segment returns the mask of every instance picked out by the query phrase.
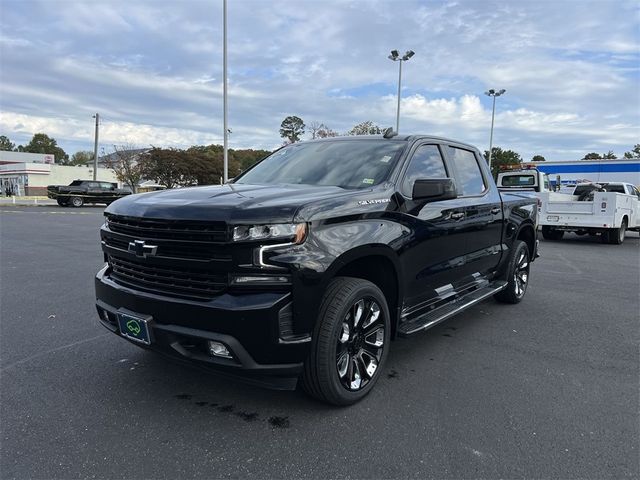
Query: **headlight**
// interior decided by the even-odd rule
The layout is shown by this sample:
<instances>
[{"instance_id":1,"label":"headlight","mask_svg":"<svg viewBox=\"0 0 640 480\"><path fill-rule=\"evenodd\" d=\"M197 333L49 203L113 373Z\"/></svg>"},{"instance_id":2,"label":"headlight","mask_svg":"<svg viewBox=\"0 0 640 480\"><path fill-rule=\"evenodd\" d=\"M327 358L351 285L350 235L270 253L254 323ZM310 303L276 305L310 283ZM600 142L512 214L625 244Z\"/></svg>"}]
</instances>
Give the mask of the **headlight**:
<instances>
[{"instance_id":1,"label":"headlight","mask_svg":"<svg viewBox=\"0 0 640 480\"><path fill-rule=\"evenodd\" d=\"M246 226L236 226L233 230L233 241L276 240L274 239L289 240L293 243L298 244L302 243L306 237L307 233L307 227L304 222L299 224L278 224L268 225Z\"/></svg>"}]
</instances>

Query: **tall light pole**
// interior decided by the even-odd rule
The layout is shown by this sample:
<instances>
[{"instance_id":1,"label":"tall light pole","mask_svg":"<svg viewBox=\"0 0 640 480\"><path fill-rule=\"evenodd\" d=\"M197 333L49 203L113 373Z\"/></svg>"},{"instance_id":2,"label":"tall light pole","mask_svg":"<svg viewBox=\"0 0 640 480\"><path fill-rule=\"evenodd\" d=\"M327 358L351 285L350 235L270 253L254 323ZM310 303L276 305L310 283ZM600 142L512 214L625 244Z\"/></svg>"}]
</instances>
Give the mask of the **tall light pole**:
<instances>
[{"instance_id":1,"label":"tall light pole","mask_svg":"<svg viewBox=\"0 0 640 480\"><path fill-rule=\"evenodd\" d=\"M92 117L95 118L95 126L94 149L94 157L93 180L96 181L97 179L98 156L98 148L99 126L99 114L97 113Z\"/></svg>"},{"instance_id":2,"label":"tall light pole","mask_svg":"<svg viewBox=\"0 0 640 480\"><path fill-rule=\"evenodd\" d=\"M224 162L223 160L224 168L223 178L225 185L228 181L228 104L227 97L228 99L227 84L227 0L223 0L223 117L224 141L223 154Z\"/></svg>"},{"instance_id":3,"label":"tall light pole","mask_svg":"<svg viewBox=\"0 0 640 480\"><path fill-rule=\"evenodd\" d=\"M492 115L490 137L489 153L488 164L491 171L492 153L492 145L494 124L496 97L500 96L506 92L505 88L498 91L491 89L484 93L493 98L493 102Z\"/></svg>"},{"instance_id":4,"label":"tall light pole","mask_svg":"<svg viewBox=\"0 0 640 480\"><path fill-rule=\"evenodd\" d=\"M400 100L401 100L401 89L402 67L402 63L409 60L416 52L409 50L401 57L400 56L398 50L392 50L390 55L388 57L390 60L399 62L399 76L398 83L397 106L396 131L398 134L399 130Z\"/></svg>"}]
</instances>

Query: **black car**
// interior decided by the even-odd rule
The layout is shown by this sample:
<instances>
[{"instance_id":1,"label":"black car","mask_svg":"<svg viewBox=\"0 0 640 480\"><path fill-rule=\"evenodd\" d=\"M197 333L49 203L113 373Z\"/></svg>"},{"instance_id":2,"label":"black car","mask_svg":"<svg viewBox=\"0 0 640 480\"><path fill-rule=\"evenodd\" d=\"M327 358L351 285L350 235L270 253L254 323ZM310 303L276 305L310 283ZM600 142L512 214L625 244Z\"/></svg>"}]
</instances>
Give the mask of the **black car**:
<instances>
[{"instance_id":1,"label":"black car","mask_svg":"<svg viewBox=\"0 0 640 480\"><path fill-rule=\"evenodd\" d=\"M101 235L105 264L95 279L98 314L105 327L136 344L212 370L274 388L293 389L299 380L306 391L321 400L342 405L354 403L369 392L379 377L393 338L424 330L489 297L508 303L518 303L526 293L531 263L536 256L537 201L524 195L499 193L480 151L469 145L438 137L385 135L326 139L293 144L276 152L224 186L195 187L126 197L107 207Z\"/></svg>"},{"instance_id":2,"label":"black car","mask_svg":"<svg viewBox=\"0 0 640 480\"><path fill-rule=\"evenodd\" d=\"M65 207L69 206L76 207L80 207L88 203L93 204L100 203L108 205L118 199L131 194L131 191L124 189L119 189L116 183L99 181L85 180L74 180L70 185L51 185L47 186L47 197L57 201L58 205Z\"/></svg>"}]
</instances>

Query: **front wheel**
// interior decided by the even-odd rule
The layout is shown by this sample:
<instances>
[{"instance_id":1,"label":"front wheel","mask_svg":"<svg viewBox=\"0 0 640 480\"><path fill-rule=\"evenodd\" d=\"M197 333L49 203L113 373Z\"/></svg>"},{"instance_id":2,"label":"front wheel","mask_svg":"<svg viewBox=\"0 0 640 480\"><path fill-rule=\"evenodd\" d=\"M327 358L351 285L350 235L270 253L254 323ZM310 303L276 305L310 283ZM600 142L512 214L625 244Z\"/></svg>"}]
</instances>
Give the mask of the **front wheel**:
<instances>
[{"instance_id":1,"label":"front wheel","mask_svg":"<svg viewBox=\"0 0 640 480\"><path fill-rule=\"evenodd\" d=\"M83 206L84 202L84 201L82 197L74 196L72 198L71 196L70 202L72 206L78 208Z\"/></svg>"},{"instance_id":2,"label":"front wheel","mask_svg":"<svg viewBox=\"0 0 640 480\"><path fill-rule=\"evenodd\" d=\"M67 201L59 198L57 200L57 204L62 207L67 207L68 205Z\"/></svg>"},{"instance_id":3,"label":"front wheel","mask_svg":"<svg viewBox=\"0 0 640 480\"><path fill-rule=\"evenodd\" d=\"M315 329L310 353L305 365L301 383L307 393L323 401L336 405L350 405L360 400L370 392L381 374L386 359L390 337L390 316L386 300L381 290L371 282L362 279L346 277L337 277L329 285L324 295Z\"/></svg>"},{"instance_id":4,"label":"front wheel","mask_svg":"<svg viewBox=\"0 0 640 480\"><path fill-rule=\"evenodd\" d=\"M517 239L512 248L512 253L506 273L508 283L506 288L495 295L494 298L503 303L515 304L520 302L524 297L528 285L530 269L530 256L528 247L526 243Z\"/></svg>"}]
</instances>

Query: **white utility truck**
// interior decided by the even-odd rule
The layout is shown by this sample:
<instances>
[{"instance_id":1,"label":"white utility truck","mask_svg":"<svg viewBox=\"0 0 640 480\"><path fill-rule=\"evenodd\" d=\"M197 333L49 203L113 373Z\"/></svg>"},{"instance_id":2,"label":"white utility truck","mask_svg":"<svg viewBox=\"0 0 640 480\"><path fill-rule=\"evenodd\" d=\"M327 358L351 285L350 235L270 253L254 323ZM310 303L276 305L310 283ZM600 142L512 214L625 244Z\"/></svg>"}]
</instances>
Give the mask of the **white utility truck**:
<instances>
[{"instance_id":1,"label":"white utility truck","mask_svg":"<svg viewBox=\"0 0 640 480\"><path fill-rule=\"evenodd\" d=\"M497 185L499 189L503 191L522 190L528 190L538 193L551 191L548 175L532 166L525 164L507 165L502 167L497 178Z\"/></svg>"},{"instance_id":2,"label":"white utility truck","mask_svg":"<svg viewBox=\"0 0 640 480\"><path fill-rule=\"evenodd\" d=\"M567 231L583 235L587 234L594 235L600 234L603 243L622 244L627 230L640 231L640 192L633 184L619 182L608 183L587 183L577 185L572 195L568 194L552 192L542 192L541 197L542 203L539 214L539 223L544 238L550 240L560 240Z\"/></svg>"}]
</instances>

